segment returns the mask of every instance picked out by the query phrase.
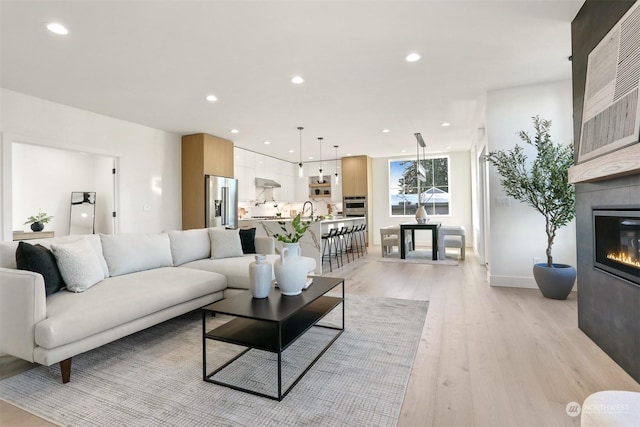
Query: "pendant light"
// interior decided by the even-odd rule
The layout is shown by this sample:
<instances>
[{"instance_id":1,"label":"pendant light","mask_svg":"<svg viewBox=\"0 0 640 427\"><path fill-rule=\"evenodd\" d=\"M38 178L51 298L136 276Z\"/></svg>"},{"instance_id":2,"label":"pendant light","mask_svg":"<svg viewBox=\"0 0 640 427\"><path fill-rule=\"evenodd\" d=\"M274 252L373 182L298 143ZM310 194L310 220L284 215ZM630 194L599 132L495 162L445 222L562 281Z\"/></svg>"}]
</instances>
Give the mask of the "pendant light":
<instances>
[{"instance_id":1,"label":"pendant light","mask_svg":"<svg viewBox=\"0 0 640 427\"><path fill-rule=\"evenodd\" d=\"M323 167L322 156L322 143L323 137L318 137L318 139L320 143L320 159L319 178L319 182L320 184L324 183L323 170L322 165Z\"/></svg>"},{"instance_id":2,"label":"pendant light","mask_svg":"<svg viewBox=\"0 0 640 427\"><path fill-rule=\"evenodd\" d=\"M425 179L424 169L420 161L420 147L422 147L424 152L426 145L420 133L415 133L414 135L417 140L417 152L416 169L415 167L417 185L418 197L417 208L415 216L416 222L422 224L426 223L428 220L427 212L426 211L420 200L421 192L420 181Z\"/></svg>"},{"instance_id":3,"label":"pendant light","mask_svg":"<svg viewBox=\"0 0 640 427\"><path fill-rule=\"evenodd\" d=\"M339 183L338 164L338 145L334 145L335 151L335 185L338 185Z\"/></svg>"},{"instance_id":4,"label":"pendant light","mask_svg":"<svg viewBox=\"0 0 640 427\"><path fill-rule=\"evenodd\" d=\"M298 167L299 165L298 175L301 179L304 175L304 170L302 160L302 141L301 136L303 128L304 127L298 127L299 133L299 160Z\"/></svg>"}]
</instances>

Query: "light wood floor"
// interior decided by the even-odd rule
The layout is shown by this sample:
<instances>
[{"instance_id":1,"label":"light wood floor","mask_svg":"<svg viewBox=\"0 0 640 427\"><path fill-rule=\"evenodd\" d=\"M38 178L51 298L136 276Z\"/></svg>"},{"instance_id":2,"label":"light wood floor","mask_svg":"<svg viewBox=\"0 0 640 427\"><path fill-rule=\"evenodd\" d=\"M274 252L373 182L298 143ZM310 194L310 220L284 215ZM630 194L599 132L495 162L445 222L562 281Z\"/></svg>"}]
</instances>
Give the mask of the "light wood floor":
<instances>
[{"instance_id":1,"label":"light wood floor","mask_svg":"<svg viewBox=\"0 0 640 427\"><path fill-rule=\"evenodd\" d=\"M545 300L537 290L489 287L486 278L486 270L468 250L467 259L456 266L405 264L380 262L380 247L373 246L367 256L331 273L347 278L346 292L352 294L430 301L428 313L403 404L399 426L579 426L579 418L570 418L565 411L566 404L573 401L580 403L591 393L603 390L619 390L640 391L640 386L585 335L577 328L577 303L575 293L567 301ZM46 426L50 424L4 402L0 402L0 426ZM1 375L5 377L24 369L22 364L2 359L0 363Z\"/></svg>"}]
</instances>

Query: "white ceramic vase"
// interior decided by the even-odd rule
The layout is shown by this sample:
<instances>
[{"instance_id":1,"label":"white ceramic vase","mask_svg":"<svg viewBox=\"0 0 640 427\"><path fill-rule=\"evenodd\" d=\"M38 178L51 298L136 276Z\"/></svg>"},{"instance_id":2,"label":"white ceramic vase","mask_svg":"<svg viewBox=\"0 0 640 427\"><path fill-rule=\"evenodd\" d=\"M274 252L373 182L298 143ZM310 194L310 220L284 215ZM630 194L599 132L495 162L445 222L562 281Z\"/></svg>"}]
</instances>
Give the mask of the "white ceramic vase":
<instances>
[{"instance_id":1,"label":"white ceramic vase","mask_svg":"<svg viewBox=\"0 0 640 427\"><path fill-rule=\"evenodd\" d=\"M271 290L272 266L266 259L266 255L255 255L255 261L250 263L249 268L250 288L253 298L264 298L268 297Z\"/></svg>"},{"instance_id":2,"label":"white ceramic vase","mask_svg":"<svg viewBox=\"0 0 640 427\"><path fill-rule=\"evenodd\" d=\"M300 256L301 252L299 243L285 243L281 253L280 259L277 259L274 264L274 271L277 283L282 294L287 296L298 295L302 292L307 276L307 263L305 259Z\"/></svg>"},{"instance_id":3,"label":"white ceramic vase","mask_svg":"<svg viewBox=\"0 0 640 427\"><path fill-rule=\"evenodd\" d=\"M429 220L425 209L423 205L419 205L415 216L417 223L422 224L426 224Z\"/></svg>"}]
</instances>

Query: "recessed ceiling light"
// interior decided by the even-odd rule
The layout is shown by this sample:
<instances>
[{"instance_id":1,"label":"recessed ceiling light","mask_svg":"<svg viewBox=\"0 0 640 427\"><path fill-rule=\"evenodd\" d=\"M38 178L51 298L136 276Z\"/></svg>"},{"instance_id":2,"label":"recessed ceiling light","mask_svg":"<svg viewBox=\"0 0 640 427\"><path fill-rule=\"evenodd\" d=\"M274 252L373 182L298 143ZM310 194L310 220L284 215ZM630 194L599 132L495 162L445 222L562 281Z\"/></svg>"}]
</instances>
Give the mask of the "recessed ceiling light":
<instances>
[{"instance_id":1,"label":"recessed ceiling light","mask_svg":"<svg viewBox=\"0 0 640 427\"><path fill-rule=\"evenodd\" d=\"M265 146L266 145L270 145L272 143L269 141L264 141Z\"/></svg>"},{"instance_id":2,"label":"recessed ceiling light","mask_svg":"<svg viewBox=\"0 0 640 427\"><path fill-rule=\"evenodd\" d=\"M447 127L451 125L452 124L448 122L444 122L440 125L443 127Z\"/></svg>"},{"instance_id":3,"label":"recessed ceiling light","mask_svg":"<svg viewBox=\"0 0 640 427\"><path fill-rule=\"evenodd\" d=\"M301 84L305 81L304 80L301 76L294 76L291 80L292 83L297 84Z\"/></svg>"},{"instance_id":4,"label":"recessed ceiling light","mask_svg":"<svg viewBox=\"0 0 640 427\"><path fill-rule=\"evenodd\" d=\"M289 150L289 153L295 153L295 150Z\"/></svg>"},{"instance_id":5,"label":"recessed ceiling light","mask_svg":"<svg viewBox=\"0 0 640 427\"><path fill-rule=\"evenodd\" d=\"M406 153L406 150L402 149L404 150L401 150L402 153Z\"/></svg>"},{"instance_id":6,"label":"recessed ceiling light","mask_svg":"<svg viewBox=\"0 0 640 427\"><path fill-rule=\"evenodd\" d=\"M405 58L407 62L415 62L419 60L420 60L421 56L419 54L415 53L410 53L410 54L405 57L407 58Z\"/></svg>"},{"instance_id":7,"label":"recessed ceiling light","mask_svg":"<svg viewBox=\"0 0 640 427\"><path fill-rule=\"evenodd\" d=\"M235 134L239 133L239 130L238 129L232 129L229 131L233 134Z\"/></svg>"},{"instance_id":8,"label":"recessed ceiling light","mask_svg":"<svg viewBox=\"0 0 640 427\"><path fill-rule=\"evenodd\" d=\"M382 133L388 133L391 131L388 129L384 129L383 128Z\"/></svg>"},{"instance_id":9,"label":"recessed ceiling light","mask_svg":"<svg viewBox=\"0 0 640 427\"><path fill-rule=\"evenodd\" d=\"M451 146L447 146L446 149L450 149L453 147Z\"/></svg>"},{"instance_id":10,"label":"recessed ceiling light","mask_svg":"<svg viewBox=\"0 0 640 427\"><path fill-rule=\"evenodd\" d=\"M309 159L307 160L313 160L313 157L311 156L307 158Z\"/></svg>"},{"instance_id":11,"label":"recessed ceiling light","mask_svg":"<svg viewBox=\"0 0 640 427\"><path fill-rule=\"evenodd\" d=\"M62 24L56 23L50 23L46 26L49 31L50 31L56 34L63 35L67 35L68 31L66 27L65 28Z\"/></svg>"},{"instance_id":12,"label":"recessed ceiling light","mask_svg":"<svg viewBox=\"0 0 640 427\"><path fill-rule=\"evenodd\" d=\"M207 101L212 102L216 102L218 99L215 95L211 94L206 97L206 99Z\"/></svg>"}]
</instances>

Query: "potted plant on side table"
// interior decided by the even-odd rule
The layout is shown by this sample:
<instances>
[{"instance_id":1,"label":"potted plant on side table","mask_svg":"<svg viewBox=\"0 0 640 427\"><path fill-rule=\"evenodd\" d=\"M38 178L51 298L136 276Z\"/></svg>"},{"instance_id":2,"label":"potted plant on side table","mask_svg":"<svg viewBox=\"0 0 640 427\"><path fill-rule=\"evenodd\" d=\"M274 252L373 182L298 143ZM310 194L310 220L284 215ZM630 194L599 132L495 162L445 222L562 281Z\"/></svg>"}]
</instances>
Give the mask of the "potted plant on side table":
<instances>
[{"instance_id":1,"label":"potted plant on side table","mask_svg":"<svg viewBox=\"0 0 640 427\"><path fill-rule=\"evenodd\" d=\"M283 243L283 248L281 252L281 257L274 262L274 274L279 287L283 295L297 295L301 293L305 285L307 276L308 268L307 261L301 255L300 240L311 225L312 221L302 221L300 212L290 221L277 221L283 233L273 235L277 240ZM287 227L290 222L291 228Z\"/></svg>"},{"instance_id":2,"label":"potted plant on side table","mask_svg":"<svg viewBox=\"0 0 640 427\"><path fill-rule=\"evenodd\" d=\"M576 276L576 271L574 267L564 264L553 263L552 248L557 230L566 225L575 217L575 190L573 185L568 182L568 170L574 161L573 144L563 146L552 142L550 134L551 121L534 116L533 121L536 134L533 140L525 131L520 131L518 135L522 141L535 147L537 151L535 159L530 163L522 147L518 146L510 150L492 151L486 158L497 170L501 177L501 183L507 195L532 207L544 216L547 241L546 255L547 262L534 265L533 272L537 285L545 297L555 299L566 299L572 289Z\"/></svg>"},{"instance_id":3,"label":"potted plant on side table","mask_svg":"<svg viewBox=\"0 0 640 427\"><path fill-rule=\"evenodd\" d=\"M31 224L30 229L35 232L41 232L44 228L44 224L48 223L54 216L49 216L45 213L39 210L39 214L28 217L24 225Z\"/></svg>"}]
</instances>

